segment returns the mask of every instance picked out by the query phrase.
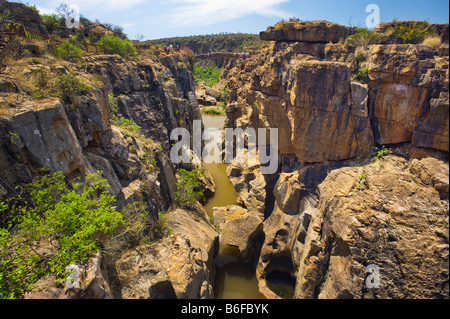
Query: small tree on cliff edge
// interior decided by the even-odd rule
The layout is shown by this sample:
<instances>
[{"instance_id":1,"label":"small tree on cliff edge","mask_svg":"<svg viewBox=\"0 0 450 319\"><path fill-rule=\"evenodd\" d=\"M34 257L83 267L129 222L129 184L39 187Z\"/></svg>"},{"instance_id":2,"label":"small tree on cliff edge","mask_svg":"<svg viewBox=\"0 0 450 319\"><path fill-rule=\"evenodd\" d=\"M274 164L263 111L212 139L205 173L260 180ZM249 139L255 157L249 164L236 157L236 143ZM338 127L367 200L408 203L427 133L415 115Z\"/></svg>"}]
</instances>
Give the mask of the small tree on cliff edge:
<instances>
[{"instance_id":1,"label":"small tree on cliff edge","mask_svg":"<svg viewBox=\"0 0 450 319\"><path fill-rule=\"evenodd\" d=\"M200 170L195 170L189 171L182 169L178 169L179 176L178 180L176 184L177 189L175 195L175 202L182 207L188 207L195 204L199 200L203 197L204 190L198 190L202 184L200 180L202 174Z\"/></svg>"}]
</instances>

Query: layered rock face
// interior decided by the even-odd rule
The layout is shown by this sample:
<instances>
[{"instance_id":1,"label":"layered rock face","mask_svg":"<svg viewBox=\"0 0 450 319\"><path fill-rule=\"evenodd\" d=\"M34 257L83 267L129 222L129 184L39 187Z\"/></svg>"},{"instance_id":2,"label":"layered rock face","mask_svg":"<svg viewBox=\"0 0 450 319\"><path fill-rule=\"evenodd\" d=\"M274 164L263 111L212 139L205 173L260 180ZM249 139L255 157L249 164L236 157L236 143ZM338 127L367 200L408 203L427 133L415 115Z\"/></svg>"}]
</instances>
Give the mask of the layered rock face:
<instances>
[{"instance_id":1,"label":"layered rock face","mask_svg":"<svg viewBox=\"0 0 450 319\"><path fill-rule=\"evenodd\" d=\"M282 155L294 155L300 163L313 163L331 160L336 161L371 154L373 143L373 135L368 115L366 102L359 92L352 92L350 65L340 62L326 61L311 55L319 45L289 44L283 42L276 44L266 52L264 60L251 59L246 63L230 71L230 96L238 103L229 105L227 112L229 120L227 125L230 127L277 128L279 136L279 150Z\"/></svg>"},{"instance_id":2,"label":"layered rock face","mask_svg":"<svg viewBox=\"0 0 450 319\"><path fill-rule=\"evenodd\" d=\"M335 43L351 35L355 32L353 28L348 27L322 20L318 21L310 21L288 22L281 22L274 26L268 28L266 32L261 32L260 36L262 40L283 41L314 42L312 43L326 43L331 42Z\"/></svg>"},{"instance_id":3,"label":"layered rock face","mask_svg":"<svg viewBox=\"0 0 450 319\"><path fill-rule=\"evenodd\" d=\"M228 72L231 103L228 107L228 127L278 128L280 154L286 157L295 157L299 163L313 163L342 160L366 156L371 153L374 144L389 144L408 143L411 147L448 152L448 108L448 44L435 48L419 45L372 45L366 50L369 79L365 84L350 81L356 68L355 47L341 44L325 43L315 34L323 32L330 37L334 37L336 27L323 23L284 23L289 28L305 36L288 38L280 36L267 37L267 33L278 31L281 26L271 28L260 36L277 42L259 56L245 61L236 62L236 66ZM310 40L308 34L316 39Z\"/></svg>"},{"instance_id":4,"label":"layered rock face","mask_svg":"<svg viewBox=\"0 0 450 319\"><path fill-rule=\"evenodd\" d=\"M369 105L374 126L374 133L379 144L393 144L405 142L409 142L416 146L449 152L449 137L448 71L448 51L438 52L434 49L426 46L406 45L387 45L385 46L371 46L369 53Z\"/></svg>"},{"instance_id":5,"label":"layered rock face","mask_svg":"<svg viewBox=\"0 0 450 319\"><path fill-rule=\"evenodd\" d=\"M0 9L6 11L10 11L12 15L13 20L27 28L28 31L36 34L45 35L49 35L38 12L30 7L24 4L15 2L9 2L5 0L0 0Z\"/></svg>"}]
</instances>

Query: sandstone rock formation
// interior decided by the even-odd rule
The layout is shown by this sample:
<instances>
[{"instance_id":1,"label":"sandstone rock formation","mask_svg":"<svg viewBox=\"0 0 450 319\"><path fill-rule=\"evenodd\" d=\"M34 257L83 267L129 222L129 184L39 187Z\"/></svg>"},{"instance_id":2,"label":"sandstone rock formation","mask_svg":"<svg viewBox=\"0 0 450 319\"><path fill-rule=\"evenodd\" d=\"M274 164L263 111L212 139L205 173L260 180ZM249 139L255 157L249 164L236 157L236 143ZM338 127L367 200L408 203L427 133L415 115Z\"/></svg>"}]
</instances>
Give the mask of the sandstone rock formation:
<instances>
[{"instance_id":1,"label":"sandstone rock formation","mask_svg":"<svg viewBox=\"0 0 450 319\"><path fill-rule=\"evenodd\" d=\"M447 152L449 131L448 116L449 105L448 94L448 43L434 48L421 45L371 45L363 54L367 55L368 79L366 84L354 82L352 76L358 69L355 47L348 45L321 42L319 36L313 41L307 38L322 33L332 35L340 29L325 23L287 22L278 25L261 34L261 38L276 41L260 55L244 61L237 61L232 69L226 71L229 77L230 103L227 107L227 127L279 128L280 161L287 157L293 158L301 164L343 160L371 155L374 145L408 143L415 150L435 150ZM306 37L281 37L283 26ZM267 39L269 33L279 35Z\"/></svg>"},{"instance_id":2,"label":"sandstone rock formation","mask_svg":"<svg viewBox=\"0 0 450 319\"><path fill-rule=\"evenodd\" d=\"M265 278L274 270L286 272L296 277L295 298L448 298L449 293L448 252L448 214L449 210L448 195L448 165L434 158L408 161L394 156L388 157L363 167L346 167L332 171L318 187L320 197L317 205L306 197L294 198L300 202L300 212L294 215L283 211L278 202L273 213L264 224L265 242L262 249L257 271L261 291L270 297L274 294L268 290ZM380 289L369 289L365 283L369 274L365 272L369 265L376 265L380 272ZM295 189L297 175L283 174L277 187L277 192L283 189ZM281 192L292 194L296 192Z\"/></svg>"},{"instance_id":3,"label":"sandstone rock formation","mask_svg":"<svg viewBox=\"0 0 450 319\"><path fill-rule=\"evenodd\" d=\"M136 201L146 206L149 237L158 220L159 212L165 211L173 203L175 188L175 167L165 152L170 149L170 131L179 126L192 130L193 119L200 119L201 113L194 94L194 79L187 67L186 58L177 54L162 58L160 63L146 58L135 62L125 61L117 55L94 55L86 57L84 69L69 63L60 66L48 57L39 58L41 63L30 64L28 59L23 59L8 67L0 76L0 106L2 113L0 117L0 190L3 196L14 194L14 187L28 181L42 167L49 171L62 171L69 179L100 170L110 185L110 191L116 198L117 210ZM213 257L215 253L218 236L204 212L174 211L168 218L175 233L155 246L141 248L149 253L144 259L145 263L154 262L154 256L162 256L151 266L158 270L160 282L148 285L145 292L139 290L141 283L127 277L134 269L133 252L125 256L118 265L129 265L130 269L120 268L125 282L131 281L121 293L128 298L132 296L146 297L175 296L164 294L166 282L172 280L178 298L209 298L213 296L211 283L214 277ZM46 277L33 288L31 298L117 298L115 268L110 261L91 259L96 265L87 279L82 282L82 289L74 295L66 296L64 291L55 287L46 291L44 286L53 280ZM34 100L27 78L33 80L34 70L42 69L50 78L70 72L89 86L75 105L66 105L62 100L54 98ZM113 120L113 114L133 121L140 126L139 133L133 132L125 125ZM179 267L176 272L170 271L175 261ZM114 289L109 289L109 280L115 280ZM185 260L191 260L193 264L185 265ZM180 283L178 277L185 281Z\"/></svg>"},{"instance_id":4,"label":"sandstone rock formation","mask_svg":"<svg viewBox=\"0 0 450 319\"><path fill-rule=\"evenodd\" d=\"M13 117L11 126L12 130L18 134L20 141L16 141L16 145L20 152L25 156L31 157L31 160L39 166L45 168L50 171L62 171L66 176L77 171L82 174L87 172L82 153L82 149L79 143L65 111L58 99L52 99L48 101L32 102L23 106L32 110L22 113L20 113Z\"/></svg>"},{"instance_id":5,"label":"sandstone rock formation","mask_svg":"<svg viewBox=\"0 0 450 319\"><path fill-rule=\"evenodd\" d=\"M369 104L375 136L379 144L394 144L404 142L411 142L416 146L449 152L448 143L449 129L448 114L449 110L448 97L448 53L444 56L439 56L433 48L413 45L379 45L370 47L369 62Z\"/></svg>"},{"instance_id":6,"label":"sandstone rock formation","mask_svg":"<svg viewBox=\"0 0 450 319\"><path fill-rule=\"evenodd\" d=\"M0 10L11 11L11 17L15 22L20 24L26 27L29 32L40 35L49 35L38 12L32 8L24 4L15 2L9 2L5 0L0 0Z\"/></svg>"},{"instance_id":7,"label":"sandstone rock formation","mask_svg":"<svg viewBox=\"0 0 450 319\"><path fill-rule=\"evenodd\" d=\"M261 32L260 36L262 40L285 41L295 41L304 42L323 43L333 42L335 43L353 34L355 29L349 27L343 26L335 23L331 23L327 21L320 20L317 21L280 22L273 27L269 27L266 32Z\"/></svg>"},{"instance_id":8,"label":"sandstone rock formation","mask_svg":"<svg viewBox=\"0 0 450 319\"><path fill-rule=\"evenodd\" d=\"M118 278L121 286L121 297L127 299L140 299L144 298L159 299L209 299L214 297L212 284L214 276L214 267L213 258L218 248L218 235L212 226L203 210L189 211L179 209L168 213L168 223L173 229L173 234L154 245L142 246L123 255L117 263Z\"/></svg>"},{"instance_id":9,"label":"sandstone rock formation","mask_svg":"<svg viewBox=\"0 0 450 319\"><path fill-rule=\"evenodd\" d=\"M238 102L229 106L227 113L229 119L227 127L279 128L279 149L282 155L295 155L300 163L313 163L331 160L336 161L370 154L373 146L373 134L361 95L355 95L350 82L351 72L350 66L345 63L328 61L297 51L303 48L294 44L279 43L266 53L265 61L249 59L241 69L237 67L231 70L230 93L231 100Z\"/></svg>"},{"instance_id":10,"label":"sandstone rock formation","mask_svg":"<svg viewBox=\"0 0 450 319\"><path fill-rule=\"evenodd\" d=\"M266 279L273 271L279 271L287 274L295 278L300 258L300 249L306 233L310 226L311 217L316 210L314 200L306 197L306 193L303 191L305 187L299 180L299 172L281 174L274 191L276 199L274 210L270 216L264 223L264 232L265 240L261 250L258 264L256 270L256 274L258 279L260 292L270 299L280 299L268 286Z\"/></svg>"},{"instance_id":11,"label":"sandstone rock formation","mask_svg":"<svg viewBox=\"0 0 450 319\"><path fill-rule=\"evenodd\" d=\"M262 220L258 217L248 212L248 210L238 206L227 206L227 207L214 208L214 224L219 227L220 233L219 241L223 245L234 246L239 248L241 255L244 259L251 257L253 253L258 253L257 248L260 243L263 225Z\"/></svg>"}]
</instances>

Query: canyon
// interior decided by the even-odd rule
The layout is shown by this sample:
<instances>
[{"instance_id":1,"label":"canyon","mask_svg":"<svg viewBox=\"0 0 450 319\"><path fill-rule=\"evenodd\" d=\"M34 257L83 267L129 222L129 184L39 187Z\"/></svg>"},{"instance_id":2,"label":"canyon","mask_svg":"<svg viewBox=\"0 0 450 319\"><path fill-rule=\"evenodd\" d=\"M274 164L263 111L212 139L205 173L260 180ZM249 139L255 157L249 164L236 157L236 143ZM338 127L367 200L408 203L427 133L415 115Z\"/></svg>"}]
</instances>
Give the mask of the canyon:
<instances>
[{"instance_id":1,"label":"canyon","mask_svg":"<svg viewBox=\"0 0 450 319\"><path fill-rule=\"evenodd\" d=\"M195 120L203 120L188 54L181 52L129 61L117 55L86 53L81 64L72 63L41 54L22 58L1 69L0 82L0 195L15 196L16 187L38 175L39 167L51 172L61 171L70 180L101 170L116 201L116 208L123 208L138 201L147 206L150 237L154 234L162 213L170 234L151 243L145 243L113 255L102 250L81 267L81 288L71 295L49 275L36 282L24 298L213 299L218 268L214 261L225 246L238 247L240 256L253 268L260 296L271 299L283 298L272 287L271 278L280 274L289 278L292 288L289 299L429 299L449 298L449 157L449 35L439 46L381 43L364 47L369 77L363 82L352 77L358 67L356 47L340 41L355 33L354 29L323 21L287 23L269 28L259 36L267 44L247 59L225 61L221 81L229 90L224 128L278 129L278 171L274 174L262 174L262 164L246 165L236 160L223 169L236 192L224 206L208 206L208 201L220 188L205 164L184 163L174 164L169 156L173 143L169 134L178 127L193 132ZM43 69L52 79L64 74L74 74L88 85L75 105L56 97L34 98L27 81ZM201 180L205 196L189 208L175 205L180 169L194 170L206 168ZM376 265L380 271L380 287L369 289L366 282L369 265ZM138 135L113 120L119 115L134 122L140 127ZM30 13L38 30L42 23ZM389 152L380 154L383 145Z\"/></svg>"}]
</instances>

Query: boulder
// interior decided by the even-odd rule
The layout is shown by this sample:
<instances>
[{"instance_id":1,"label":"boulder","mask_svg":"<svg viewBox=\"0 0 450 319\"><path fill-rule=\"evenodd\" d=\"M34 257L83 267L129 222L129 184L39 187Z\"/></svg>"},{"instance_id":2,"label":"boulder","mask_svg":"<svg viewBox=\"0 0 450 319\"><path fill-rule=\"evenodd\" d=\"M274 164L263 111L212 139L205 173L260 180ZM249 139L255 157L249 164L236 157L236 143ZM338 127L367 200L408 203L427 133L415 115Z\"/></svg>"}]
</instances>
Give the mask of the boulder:
<instances>
[{"instance_id":1,"label":"boulder","mask_svg":"<svg viewBox=\"0 0 450 319\"><path fill-rule=\"evenodd\" d=\"M58 286L56 284L56 277L52 274L41 279L32 285L30 292L26 293L24 297L26 299L113 299L114 297L107 277L104 272L103 257L99 252L96 257L89 259L86 264L79 267L79 288L70 288Z\"/></svg>"},{"instance_id":2,"label":"boulder","mask_svg":"<svg viewBox=\"0 0 450 319\"><path fill-rule=\"evenodd\" d=\"M206 95L210 96L214 98L218 101L222 100L221 99L221 92L218 90L214 88L207 86L205 86L205 91Z\"/></svg>"},{"instance_id":3,"label":"boulder","mask_svg":"<svg viewBox=\"0 0 450 319\"><path fill-rule=\"evenodd\" d=\"M218 235L212 226L203 210L189 211L179 209L168 213L167 218L168 225L173 228L173 235L163 239L158 244L141 246L124 254L116 264L118 275L120 281L122 298L127 299L207 299L214 298L213 283L215 273L213 259L218 247Z\"/></svg>"},{"instance_id":4,"label":"boulder","mask_svg":"<svg viewBox=\"0 0 450 319\"><path fill-rule=\"evenodd\" d=\"M275 195L275 199L277 204L284 213L288 214L295 215L299 212L300 205L301 192L304 188L302 184L298 181L298 173L293 173L289 174L281 174L274 191Z\"/></svg>"},{"instance_id":5,"label":"boulder","mask_svg":"<svg viewBox=\"0 0 450 319\"><path fill-rule=\"evenodd\" d=\"M215 225L219 227L221 233L219 238L220 244L238 247L244 260L252 255L252 253L256 253L254 249L259 243L258 241L262 232L263 225L262 221L259 217L252 215L244 208L237 206L228 206L226 207L214 208L214 217Z\"/></svg>"},{"instance_id":6,"label":"boulder","mask_svg":"<svg viewBox=\"0 0 450 319\"><path fill-rule=\"evenodd\" d=\"M264 218L266 193L266 182L263 174L261 173L260 168L261 164L258 162L252 165L252 164L246 161L242 161L240 158L236 157L227 169L227 174L238 195L238 201L244 205L247 210L256 215L262 219ZM245 148L244 154L244 158L248 158L248 152Z\"/></svg>"}]
</instances>

